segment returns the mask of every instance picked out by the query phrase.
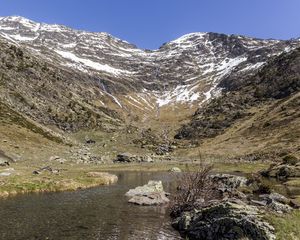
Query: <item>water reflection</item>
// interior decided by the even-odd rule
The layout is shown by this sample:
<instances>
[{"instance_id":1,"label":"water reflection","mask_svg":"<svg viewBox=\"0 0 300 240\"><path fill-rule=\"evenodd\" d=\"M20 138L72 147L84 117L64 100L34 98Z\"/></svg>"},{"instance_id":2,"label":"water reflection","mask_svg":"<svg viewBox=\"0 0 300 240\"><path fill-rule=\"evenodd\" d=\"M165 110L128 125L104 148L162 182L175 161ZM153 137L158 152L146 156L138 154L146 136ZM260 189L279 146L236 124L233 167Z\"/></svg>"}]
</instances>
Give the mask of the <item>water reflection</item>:
<instances>
[{"instance_id":1,"label":"water reflection","mask_svg":"<svg viewBox=\"0 0 300 240\"><path fill-rule=\"evenodd\" d=\"M163 180L166 191L172 191L172 176L166 173L140 173L130 172L128 173L117 173L119 180L118 184L108 187L103 187L74 192L20 196L7 200L1 200L0 205L0 238L8 240L12 239L16 240L47 239L51 240L64 239L76 240L87 239L103 239L107 240L128 239L143 239L147 240L164 239L180 239L179 235L170 226L169 218L165 208L159 207L141 207L128 204L123 194L130 188L147 183L150 180Z\"/></svg>"}]
</instances>

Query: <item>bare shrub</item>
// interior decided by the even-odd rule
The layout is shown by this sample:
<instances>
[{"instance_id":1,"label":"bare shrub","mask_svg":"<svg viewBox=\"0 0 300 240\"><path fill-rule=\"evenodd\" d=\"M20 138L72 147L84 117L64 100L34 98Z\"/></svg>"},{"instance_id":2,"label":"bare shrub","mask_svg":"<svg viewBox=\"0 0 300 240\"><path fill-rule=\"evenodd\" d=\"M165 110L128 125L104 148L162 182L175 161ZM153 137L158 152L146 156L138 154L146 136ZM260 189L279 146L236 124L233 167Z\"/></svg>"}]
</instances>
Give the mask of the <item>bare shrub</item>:
<instances>
[{"instance_id":1,"label":"bare shrub","mask_svg":"<svg viewBox=\"0 0 300 240\"><path fill-rule=\"evenodd\" d=\"M218 198L218 193L216 189L216 184L210 176L214 165L206 165L200 164L199 168L195 171L191 171L187 168L187 172L181 173L176 175L177 179L177 190L172 199L170 207L172 216L176 216L182 212L190 210L196 207L200 207L205 205L209 201Z\"/></svg>"}]
</instances>

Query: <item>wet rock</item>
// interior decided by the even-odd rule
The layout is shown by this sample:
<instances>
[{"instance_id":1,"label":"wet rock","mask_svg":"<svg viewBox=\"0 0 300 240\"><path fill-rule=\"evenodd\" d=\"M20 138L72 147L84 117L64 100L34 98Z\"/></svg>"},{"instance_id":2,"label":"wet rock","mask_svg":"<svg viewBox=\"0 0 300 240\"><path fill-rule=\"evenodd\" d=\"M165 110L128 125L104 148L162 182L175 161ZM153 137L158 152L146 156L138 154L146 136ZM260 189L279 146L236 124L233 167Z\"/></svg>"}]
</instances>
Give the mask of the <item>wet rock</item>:
<instances>
[{"instance_id":1,"label":"wet rock","mask_svg":"<svg viewBox=\"0 0 300 240\"><path fill-rule=\"evenodd\" d=\"M103 180L105 183L105 185L108 185L116 183L118 181L118 177L116 175L105 172L89 172L88 171L87 176L95 178L99 178L103 179Z\"/></svg>"},{"instance_id":2,"label":"wet rock","mask_svg":"<svg viewBox=\"0 0 300 240\"><path fill-rule=\"evenodd\" d=\"M168 171L171 172L181 172L183 171L179 168L177 167L173 167Z\"/></svg>"},{"instance_id":3,"label":"wet rock","mask_svg":"<svg viewBox=\"0 0 300 240\"><path fill-rule=\"evenodd\" d=\"M149 181L146 185L137 187L134 189L130 189L125 195L129 197L132 197L138 195L146 195L155 192L162 192L164 191L162 183L162 181Z\"/></svg>"},{"instance_id":4,"label":"wet rock","mask_svg":"<svg viewBox=\"0 0 300 240\"><path fill-rule=\"evenodd\" d=\"M154 192L144 195L137 195L130 198L128 202L131 203L139 205L149 206L150 205L160 205L168 203L170 201L167 197L165 192Z\"/></svg>"},{"instance_id":5,"label":"wet rock","mask_svg":"<svg viewBox=\"0 0 300 240\"><path fill-rule=\"evenodd\" d=\"M195 209L189 212L183 212L179 217L175 219L172 225L175 229L179 230L182 234L192 240L195 239L204 240L227 239L242 239L265 240L271 240L275 239L274 228L266 222L260 217L260 212L257 207L248 205L240 200L232 199L227 201L215 202L201 209Z\"/></svg>"},{"instance_id":6,"label":"wet rock","mask_svg":"<svg viewBox=\"0 0 300 240\"><path fill-rule=\"evenodd\" d=\"M161 181L149 181L147 185L137 187L134 189L129 190L125 195L130 198L128 202L140 205L161 205L169 202L169 201L168 197L167 199L168 193L164 192L163 186Z\"/></svg>"}]
</instances>

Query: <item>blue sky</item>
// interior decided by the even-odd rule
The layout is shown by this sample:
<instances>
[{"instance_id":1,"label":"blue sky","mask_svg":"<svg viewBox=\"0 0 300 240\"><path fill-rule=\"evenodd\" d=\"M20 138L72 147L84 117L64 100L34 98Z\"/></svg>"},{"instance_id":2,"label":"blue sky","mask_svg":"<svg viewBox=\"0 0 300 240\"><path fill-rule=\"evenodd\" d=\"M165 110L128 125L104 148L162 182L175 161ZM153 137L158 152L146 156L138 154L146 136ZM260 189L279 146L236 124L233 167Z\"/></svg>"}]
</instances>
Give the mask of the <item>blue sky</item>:
<instances>
[{"instance_id":1,"label":"blue sky","mask_svg":"<svg viewBox=\"0 0 300 240\"><path fill-rule=\"evenodd\" d=\"M196 32L217 32L231 34L240 34L262 38L266 38L287 39L295 37L300 37L300 0L51 0L47 1L37 0L0 0L0 16L19 15L38 21L49 23L57 23L78 29L101 32L99 31L108 32L115 36L133 43L142 48L156 49L164 43L179 37L187 33Z\"/></svg>"}]
</instances>

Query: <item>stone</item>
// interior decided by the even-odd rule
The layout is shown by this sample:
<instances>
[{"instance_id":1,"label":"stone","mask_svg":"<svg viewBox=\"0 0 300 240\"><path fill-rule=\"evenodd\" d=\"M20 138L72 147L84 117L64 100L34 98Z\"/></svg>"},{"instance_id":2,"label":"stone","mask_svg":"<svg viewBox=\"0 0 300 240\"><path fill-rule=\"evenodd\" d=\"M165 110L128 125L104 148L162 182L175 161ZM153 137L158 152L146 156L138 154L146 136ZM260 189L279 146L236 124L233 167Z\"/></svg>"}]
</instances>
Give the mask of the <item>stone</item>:
<instances>
[{"instance_id":1,"label":"stone","mask_svg":"<svg viewBox=\"0 0 300 240\"><path fill-rule=\"evenodd\" d=\"M219 192L220 191L223 192L231 191L240 187L243 187L247 185L248 179L245 177L227 174L213 174L215 175L211 175L212 180L217 183Z\"/></svg>"},{"instance_id":2,"label":"stone","mask_svg":"<svg viewBox=\"0 0 300 240\"><path fill-rule=\"evenodd\" d=\"M145 156L141 157L141 161L144 162L149 163L153 163L154 161L151 157L147 155L148 156Z\"/></svg>"},{"instance_id":3,"label":"stone","mask_svg":"<svg viewBox=\"0 0 300 240\"><path fill-rule=\"evenodd\" d=\"M292 208L296 209L300 209L300 203L293 199L291 199L289 204Z\"/></svg>"},{"instance_id":4,"label":"stone","mask_svg":"<svg viewBox=\"0 0 300 240\"><path fill-rule=\"evenodd\" d=\"M140 205L160 205L165 204L169 202L169 199L166 197L170 194L164 192L163 186L161 181L149 181L147 185L137 187L134 189L130 189L125 195L130 198L127 202L132 203Z\"/></svg>"},{"instance_id":5,"label":"stone","mask_svg":"<svg viewBox=\"0 0 300 240\"><path fill-rule=\"evenodd\" d=\"M290 200L284 196L278 193L277 193L273 192L275 193L267 194L259 195L259 197L268 202L272 202L273 201L278 202L284 204L288 204Z\"/></svg>"},{"instance_id":6,"label":"stone","mask_svg":"<svg viewBox=\"0 0 300 240\"><path fill-rule=\"evenodd\" d=\"M162 192L164 191L162 183L162 181L153 181L151 180L145 185L137 187L134 189L130 189L125 195L129 197L132 197L136 195L146 195L150 193L157 192Z\"/></svg>"},{"instance_id":7,"label":"stone","mask_svg":"<svg viewBox=\"0 0 300 240\"><path fill-rule=\"evenodd\" d=\"M290 204L290 200L284 196L278 193L273 193L269 194L259 195L259 198L266 202L266 207L273 211L277 212L278 213L286 213L291 211L292 209L292 207L288 204Z\"/></svg>"},{"instance_id":8,"label":"stone","mask_svg":"<svg viewBox=\"0 0 300 240\"><path fill-rule=\"evenodd\" d=\"M300 177L300 166L297 164L293 165L285 163L282 162L282 163L271 165L269 169L265 170L264 170L260 172L262 176L276 178L284 179L292 177Z\"/></svg>"},{"instance_id":9,"label":"stone","mask_svg":"<svg viewBox=\"0 0 300 240\"><path fill-rule=\"evenodd\" d=\"M128 202L131 203L139 205L149 206L152 205L160 205L168 203L171 200L169 200L164 192L154 192L144 195L137 195L130 198Z\"/></svg>"},{"instance_id":10,"label":"stone","mask_svg":"<svg viewBox=\"0 0 300 240\"><path fill-rule=\"evenodd\" d=\"M173 167L168 171L171 172L181 172L183 171L179 168L177 167Z\"/></svg>"},{"instance_id":11,"label":"stone","mask_svg":"<svg viewBox=\"0 0 300 240\"><path fill-rule=\"evenodd\" d=\"M42 173L47 171L54 174L58 174L60 171L57 169L53 169L52 167L48 166L44 167L43 167L33 171L33 174L37 175L42 174Z\"/></svg>"},{"instance_id":12,"label":"stone","mask_svg":"<svg viewBox=\"0 0 300 240\"><path fill-rule=\"evenodd\" d=\"M116 176L116 175L105 172L88 172L87 175L89 177L98 178L102 178L104 181L106 186L107 185L108 185L116 183L118 180L118 176Z\"/></svg>"},{"instance_id":13,"label":"stone","mask_svg":"<svg viewBox=\"0 0 300 240\"><path fill-rule=\"evenodd\" d=\"M126 163L133 162L137 161L137 157L135 155L128 153L120 153L122 154L118 154L116 160L115 158L114 162L121 162Z\"/></svg>"},{"instance_id":14,"label":"stone","mask_svg":"<svg viewBox=\"0 0 300 240\"><path fill-rule=\"evenodd\" d=\"M260 217L260 212L257 207L248 205L241 201L235 199L231 199L226 201L215 202L201 209L195 209L189 212L184 212L172 222L172 226L179 231L190 240L197 239L209 240L222 239L229 239L236 240L241 239L264 240L275 240L274 228Z\"/></svg>"}]
</instances>

